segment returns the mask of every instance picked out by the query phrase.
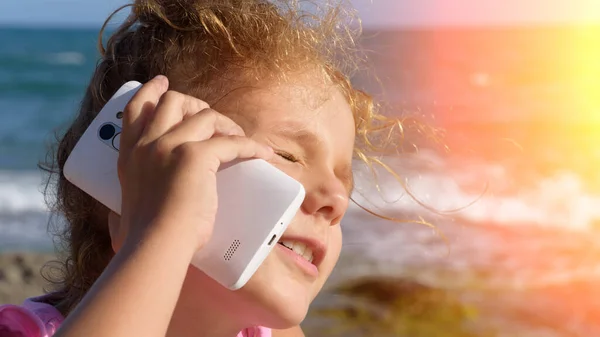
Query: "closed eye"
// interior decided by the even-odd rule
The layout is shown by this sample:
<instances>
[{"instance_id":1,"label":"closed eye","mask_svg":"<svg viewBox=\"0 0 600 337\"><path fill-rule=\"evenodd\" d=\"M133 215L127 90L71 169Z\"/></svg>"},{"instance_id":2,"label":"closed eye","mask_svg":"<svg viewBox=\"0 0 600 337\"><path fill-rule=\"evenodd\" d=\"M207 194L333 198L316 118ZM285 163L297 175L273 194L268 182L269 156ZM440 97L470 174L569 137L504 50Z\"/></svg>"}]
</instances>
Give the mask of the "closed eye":
<instances>
[{"instance_id":1,"label":"closed eye","mask_svg":"<svg viewBox=\"0 0 600 337\"><path fill-rule=\"evenodd\" d=\"M280 151L276 151L275 153L286 160L291 162L295 163L299 161L298 158L291 154L286 152Z\"/></svg>"}]
</instances>

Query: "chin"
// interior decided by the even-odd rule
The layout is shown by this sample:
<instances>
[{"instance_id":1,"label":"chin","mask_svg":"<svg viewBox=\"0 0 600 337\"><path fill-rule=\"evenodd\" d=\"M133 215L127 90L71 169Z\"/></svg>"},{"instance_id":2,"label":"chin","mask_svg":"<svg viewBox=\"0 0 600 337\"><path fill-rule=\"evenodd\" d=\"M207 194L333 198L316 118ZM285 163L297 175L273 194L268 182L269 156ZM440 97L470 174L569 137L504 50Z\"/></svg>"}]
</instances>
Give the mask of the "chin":
<instances>
[{"instance_id":1,"label":"chin","mask_svg":"<svg viewBox=\"0 0 600 337\"><path fill-rule=\"evenodd\" d=\"M286 329L300 324L305 318L312 300L320 288L317 284L318 280L310 281L298 271L283 264L278 256L272 252L266 259L246 285L237 291L227 289L194 267L189 268L181 298L191 304L187 307L194 311L210 310L214 312L220 311L220 315L229 316L231 321L235 321L248 326L262 326L274 329Z\"/></svg>"},{"instance_id":2,"label":"chin","mask_svg":"<svg viewBox=\"0 0 600 337\"><path fill-rule=\"evenodd\" d=\"M256 318L258 325L264 326L275 329L286 329L300 324L305 318L314 295L317 280L311 281L299 271L282 264L278 256L273 251L245 286L238 291L240 296L253 303L256 311L261 316Z\"/></svg>"}]
</instances>

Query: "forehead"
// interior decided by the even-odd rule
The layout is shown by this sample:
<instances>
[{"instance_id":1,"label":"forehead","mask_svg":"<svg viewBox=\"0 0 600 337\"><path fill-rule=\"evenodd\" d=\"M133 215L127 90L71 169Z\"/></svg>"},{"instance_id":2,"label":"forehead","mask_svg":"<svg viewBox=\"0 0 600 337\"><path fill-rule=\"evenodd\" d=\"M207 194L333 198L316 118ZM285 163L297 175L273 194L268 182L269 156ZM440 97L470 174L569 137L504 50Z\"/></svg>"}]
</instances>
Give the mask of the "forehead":
<instances>
[{"instance_id":1,"label":"forehead","mask_svg":"<svg viewBox=\"0 0 600 337\"><path fill-rule=\"evenodd\" d=\"M249 133L268 131L279 132L294 132L295 134L307 136L313 134L325 140L335 143L340 142L353 144L355 127L352 111L345 97L337 87L330 85L282 84L277 86L263 87L245 87L234 90L214 106L217 110L226 114L237 122Z\"/></svg>"}]
</instances>

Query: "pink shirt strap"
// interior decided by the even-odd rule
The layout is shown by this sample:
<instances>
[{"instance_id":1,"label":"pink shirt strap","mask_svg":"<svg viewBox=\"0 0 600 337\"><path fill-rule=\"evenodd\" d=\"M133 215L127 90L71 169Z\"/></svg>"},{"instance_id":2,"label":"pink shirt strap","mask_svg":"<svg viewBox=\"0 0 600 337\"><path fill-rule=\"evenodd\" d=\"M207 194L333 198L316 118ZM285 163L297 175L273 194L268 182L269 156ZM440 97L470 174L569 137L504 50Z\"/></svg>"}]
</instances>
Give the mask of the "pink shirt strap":
<instances>
[{"instance_id":1,"label":"pink shirt strap","mask_svg":"<svg viewBox=\"0 0 600 337\"><path fill-rule=\"evenodd\" d=\"M6 304L8 305L0 305L0 337L52 337L64 320L60 312L54 307L38 300L45 298L43 297L27 299L21 306ZM271 337L271 329L260 327L254 327L242 330L236 337Z\"/></svg>"},{"instance_id":2,"label":"pink shirt strap","mask_svg":"<svg viewBox=\"0 0 600 337\"><path fill-rule=\"evenodd\" d=\"M53 335L64 320L59 311L52 306L46 303L36 302L37 297L25 301L22 306L10 305L0 305L0 335L10 337L49 337Z\"/></svg>"},{"instance_id":3,"label":"pink shirt strap","mask_svg":"<svg viewBox=\"0 0 600 337\"><path fill-rule=\"evenodd\" d=\"M237 337L270 337L272 336L271 331L271 329L263 327L252 327L254 328L249 328L239 333Z\"/></svg>"}]
</instances>

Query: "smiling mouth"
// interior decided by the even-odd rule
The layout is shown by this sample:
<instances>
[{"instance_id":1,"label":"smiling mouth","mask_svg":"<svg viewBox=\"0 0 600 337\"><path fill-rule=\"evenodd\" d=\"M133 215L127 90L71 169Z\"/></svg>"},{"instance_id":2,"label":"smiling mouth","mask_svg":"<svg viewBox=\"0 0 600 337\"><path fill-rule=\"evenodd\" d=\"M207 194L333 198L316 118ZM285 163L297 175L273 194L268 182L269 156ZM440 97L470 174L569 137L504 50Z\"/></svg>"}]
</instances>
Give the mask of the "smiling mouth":
<instances>
[{"instance_id":1,"label":"smiling mouth","mask_svg":"<svg viewBox=\"0 0 600 337\"><path fill-rule=\"evenodd\" d=\"M294 252L309 262L312 263L314 256L313 258L313 253L311 248L307 247L304 243L296 241L290 240L283 240L277 243L281 245Z\"/></svg>"}]
</instances>

